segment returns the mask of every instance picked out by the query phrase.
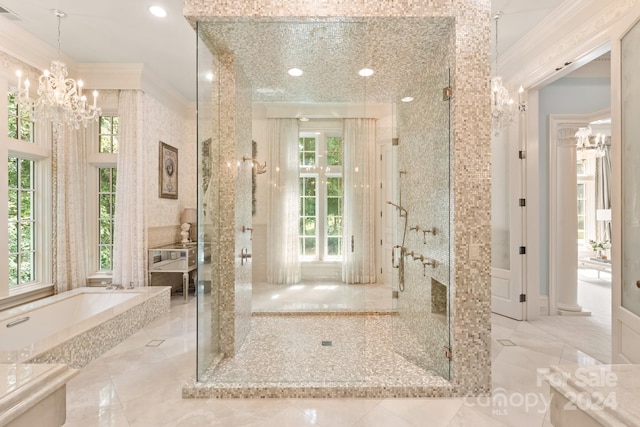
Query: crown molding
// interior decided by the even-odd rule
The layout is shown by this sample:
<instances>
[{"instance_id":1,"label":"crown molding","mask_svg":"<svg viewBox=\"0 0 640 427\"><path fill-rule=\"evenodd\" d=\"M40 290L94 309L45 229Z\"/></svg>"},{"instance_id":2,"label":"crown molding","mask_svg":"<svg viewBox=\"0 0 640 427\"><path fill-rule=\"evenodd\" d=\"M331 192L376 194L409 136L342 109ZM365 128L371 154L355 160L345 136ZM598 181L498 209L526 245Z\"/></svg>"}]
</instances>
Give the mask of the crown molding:
<instances>
[{"instance_id":1,"label":"crown molding","mask_svg":"<svg viewBox=\"0 0 640 427\"><path fill-rule=\"evenodd\" d=\"M77 70L77 61L62 52L59 56L57 49L19 27L10 20L4 17L0 16L0 50L28 65L41 70L47 69L50 65L52 59L59 57L67 66L69 72L74 74Z\"/></svg>"},{"instance_id":2,"label":"crown molding","mask_svg":"<svg viewBox=\"0 0 640 427\"><path fill-rule=\"evenodd\" d=\"M67 66L70 76L81 77L85 82L85 87L93 89L140 89L153 96L182 116L189 117L195 117L195 103L189 101L165 82L144 69L144 64L131 63L127 64L119 63L80 63L61 52L60 58ZM57 49L31 34L4 17L0 16L0 50L16 60L39 70L47 69L50 65L52 59L58 57ZM20 64L16 64L16 70L20 68Z\"/></svg>"},{"instance_id":3,"label":"crown molding","mask_svg":"<svg viewBox=\"0 0 640 427\"><path fill-rule=\"evenodd\" d=\"M195 103L188 100L179 92L169 85L162 79L147 70L143 70L141 83L144 91L155 98L160 102L171 109L177 114L181 115L186 119L196 119L196 107Z\"/></svg>"},{"instance_id":4,"label":"crown molding","mask_svg":"<svg viewBox=\"0 0 640 427\"><path fill-rule=\"evenodd\" d=\"M563 3L510 48L501 58L501 72L505 80L513 85L520 84L528 88L535 87L566 75L609 50L611 29L638 6L638 0L571 0Z\"/></svg>"}]
</instances>

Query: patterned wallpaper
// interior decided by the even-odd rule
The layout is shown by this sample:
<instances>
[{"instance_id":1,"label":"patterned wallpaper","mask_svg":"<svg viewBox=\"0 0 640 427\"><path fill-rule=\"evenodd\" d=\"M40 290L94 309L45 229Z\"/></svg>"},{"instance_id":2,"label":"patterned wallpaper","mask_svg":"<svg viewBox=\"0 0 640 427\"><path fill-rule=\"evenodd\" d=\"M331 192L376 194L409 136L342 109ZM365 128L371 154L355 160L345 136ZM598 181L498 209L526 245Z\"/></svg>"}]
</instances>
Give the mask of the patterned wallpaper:
<instances>
[{"instance_id":1,"label":"patterned wallpaper","mask_svg":"<svg viewBox=\"0 0 640 427\"><path fill-rule=\"evenodd\" d=\"M145 94L143 100L143 135L148 152L148 164L145 173L148 178L147 205L147 227L176 225L180 223L180 217L183 207L196 207L196 197L197 165L196 156L195 117L186 119L162 104L150 95ZM178 200L158 198L158 178L159 140L178 149Z\"/></svg>"}]
</instances>

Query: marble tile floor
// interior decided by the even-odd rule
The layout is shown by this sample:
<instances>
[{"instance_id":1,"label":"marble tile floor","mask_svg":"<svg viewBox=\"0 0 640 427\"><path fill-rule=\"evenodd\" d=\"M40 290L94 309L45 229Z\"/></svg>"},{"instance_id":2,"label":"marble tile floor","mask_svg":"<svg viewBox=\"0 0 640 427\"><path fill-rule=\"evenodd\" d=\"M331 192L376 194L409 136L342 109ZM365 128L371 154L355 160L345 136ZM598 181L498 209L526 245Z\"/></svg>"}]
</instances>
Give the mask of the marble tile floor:
<instances>
[{"instance_id":1,"label":"marble tile floor","mask_svg":"<svg viewBox=\"0 0 640 427\"><path fill-rule=\"evenodd\" d=\"M591 356L601 362L607 364L611 361L611 275L603 272L598 279L596 270L586 269L578 269L578 303L582 306L583 310L591 312L591 316L544 316L530 323L547 333Z\"/></svg>"},{"instance_id":2,"label":"marble tile floor","mask_svg":"<svg viewBox=\"0 0 640 427\"><path fill-rule=\"evenodd\" d=\"M531 323L516 321L496 315L492 315L493 396L481 398L413 399L181 399L182 385L192 377L195 367L196 306L194 296L184 305L181 295L173 296L170 312L150 324L102 356L81 369L81 373L67 385L67 427L114 426L180 426L277 427L322 426L340 427L507 426L550 427L548 411L548 388L540 379L539 369L554 364L597 364L596 360ZM508 405L502 405L506 396Z\"/></svg>"}]
</instances>

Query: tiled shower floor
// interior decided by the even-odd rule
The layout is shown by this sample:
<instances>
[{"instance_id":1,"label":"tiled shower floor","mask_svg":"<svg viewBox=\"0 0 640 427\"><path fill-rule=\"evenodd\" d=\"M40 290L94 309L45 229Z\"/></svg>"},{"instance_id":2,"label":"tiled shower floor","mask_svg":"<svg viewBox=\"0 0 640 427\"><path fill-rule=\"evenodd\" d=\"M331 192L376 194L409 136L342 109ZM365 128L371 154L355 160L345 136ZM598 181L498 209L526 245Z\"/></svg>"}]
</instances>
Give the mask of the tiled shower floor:
<instances>
[{"instance_id":1,"label":"tiled shower floor","mask_svg":"<svg viewBox=\"0 0 640 427\"><path fill-rule=\"evenodd\" d=\"M302 315L293 314L287 316L277 315L273 316L265 315L252 317L251 331L236 357L225 359L206 374L203 381L187 385L183 390L184 397L391 397L448 396L449 382L433 372L419 367L392 351L394 339L409 339L399 328L399 317L393 314L377 315L364 314Z\"/></svg>"}]
</instances>

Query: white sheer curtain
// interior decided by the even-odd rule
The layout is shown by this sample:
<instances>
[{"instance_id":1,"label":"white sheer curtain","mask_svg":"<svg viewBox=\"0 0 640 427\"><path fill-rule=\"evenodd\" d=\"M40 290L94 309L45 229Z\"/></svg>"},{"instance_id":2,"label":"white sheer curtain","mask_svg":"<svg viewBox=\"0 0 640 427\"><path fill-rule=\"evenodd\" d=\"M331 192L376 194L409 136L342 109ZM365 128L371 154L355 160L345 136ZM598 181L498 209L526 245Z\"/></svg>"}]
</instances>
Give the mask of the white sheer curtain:
<instances>
[{"instance_id":1,"label":"white sheer curtain","mask_svg":"<svg viewBox=\"0 0 640 427\"><path fill-rule=\"evenodd\" d=\"M357 118L359 119L345 119L343 139L344 149L344 164L343 168L344 184L343 241L343 255L342 278L345 283L376 283L375 269L374 222L375 198L374 193L375 171L375 119Z\"/></svg>"},{"instance_id":2,"label":"white sheer curtain","mask_svg":"<svg viewBox=\"0 0 640 427\"><path fill-rule=\"evenodd\" d=\"M85 243L86 236L85 223L85 195L86 165L85 134L84 130L78 131L60 124L53 124L52 153L52 172L54 185L52 194L54 218L54 236L53 241L54 259L53 278L56 292L62 292L86 285L87 269Z\"/></svg>"},{"instance_id":3,"label":"white sheer curtain","mask_svg":"<svg viewBox=\"0 0 640 427\"><path fill-rule=\"evenodd\" d=\"M112 282L126 287L131 283L135 286L144 286L146 282L145 270L147 257L145 208L146 190L145 170L147 163L147 157L142 134L143 112L142 104L143 96L142 92L134 90L121 90L119 97L119 151L118 155L115 206L113 264L113 272Z\"/></svg>"},{"instance_id":4,"label":"white sheer curtain","mask_svg":"<svg viewBox=\"0 0 640 427\"><path fill-rule=\"evenodd\" d=\"M596 210L604 210L611 209L610 183L611 179L611 168L610 145L606 145L605 148L605 155L602 157L596 158L596 171L595 175L596 183ZM598 241L611 240L611 221L597 221L596 240Z\"/></svg>"},{"instance_id":5,"label":"white sheer curtain","mask_svg":"<svg viewBox=\"0 0 640 427\"><path fill-rule=\"evenodd\" d=\"M299 180L298 121L294 119L268 119L268 133L270 186L267 234L267 280L271 283L285 284L298 283L301 278L301 269L299 257L299 238L298 234L299 220Z\"/></svg>"}]
</instances>

